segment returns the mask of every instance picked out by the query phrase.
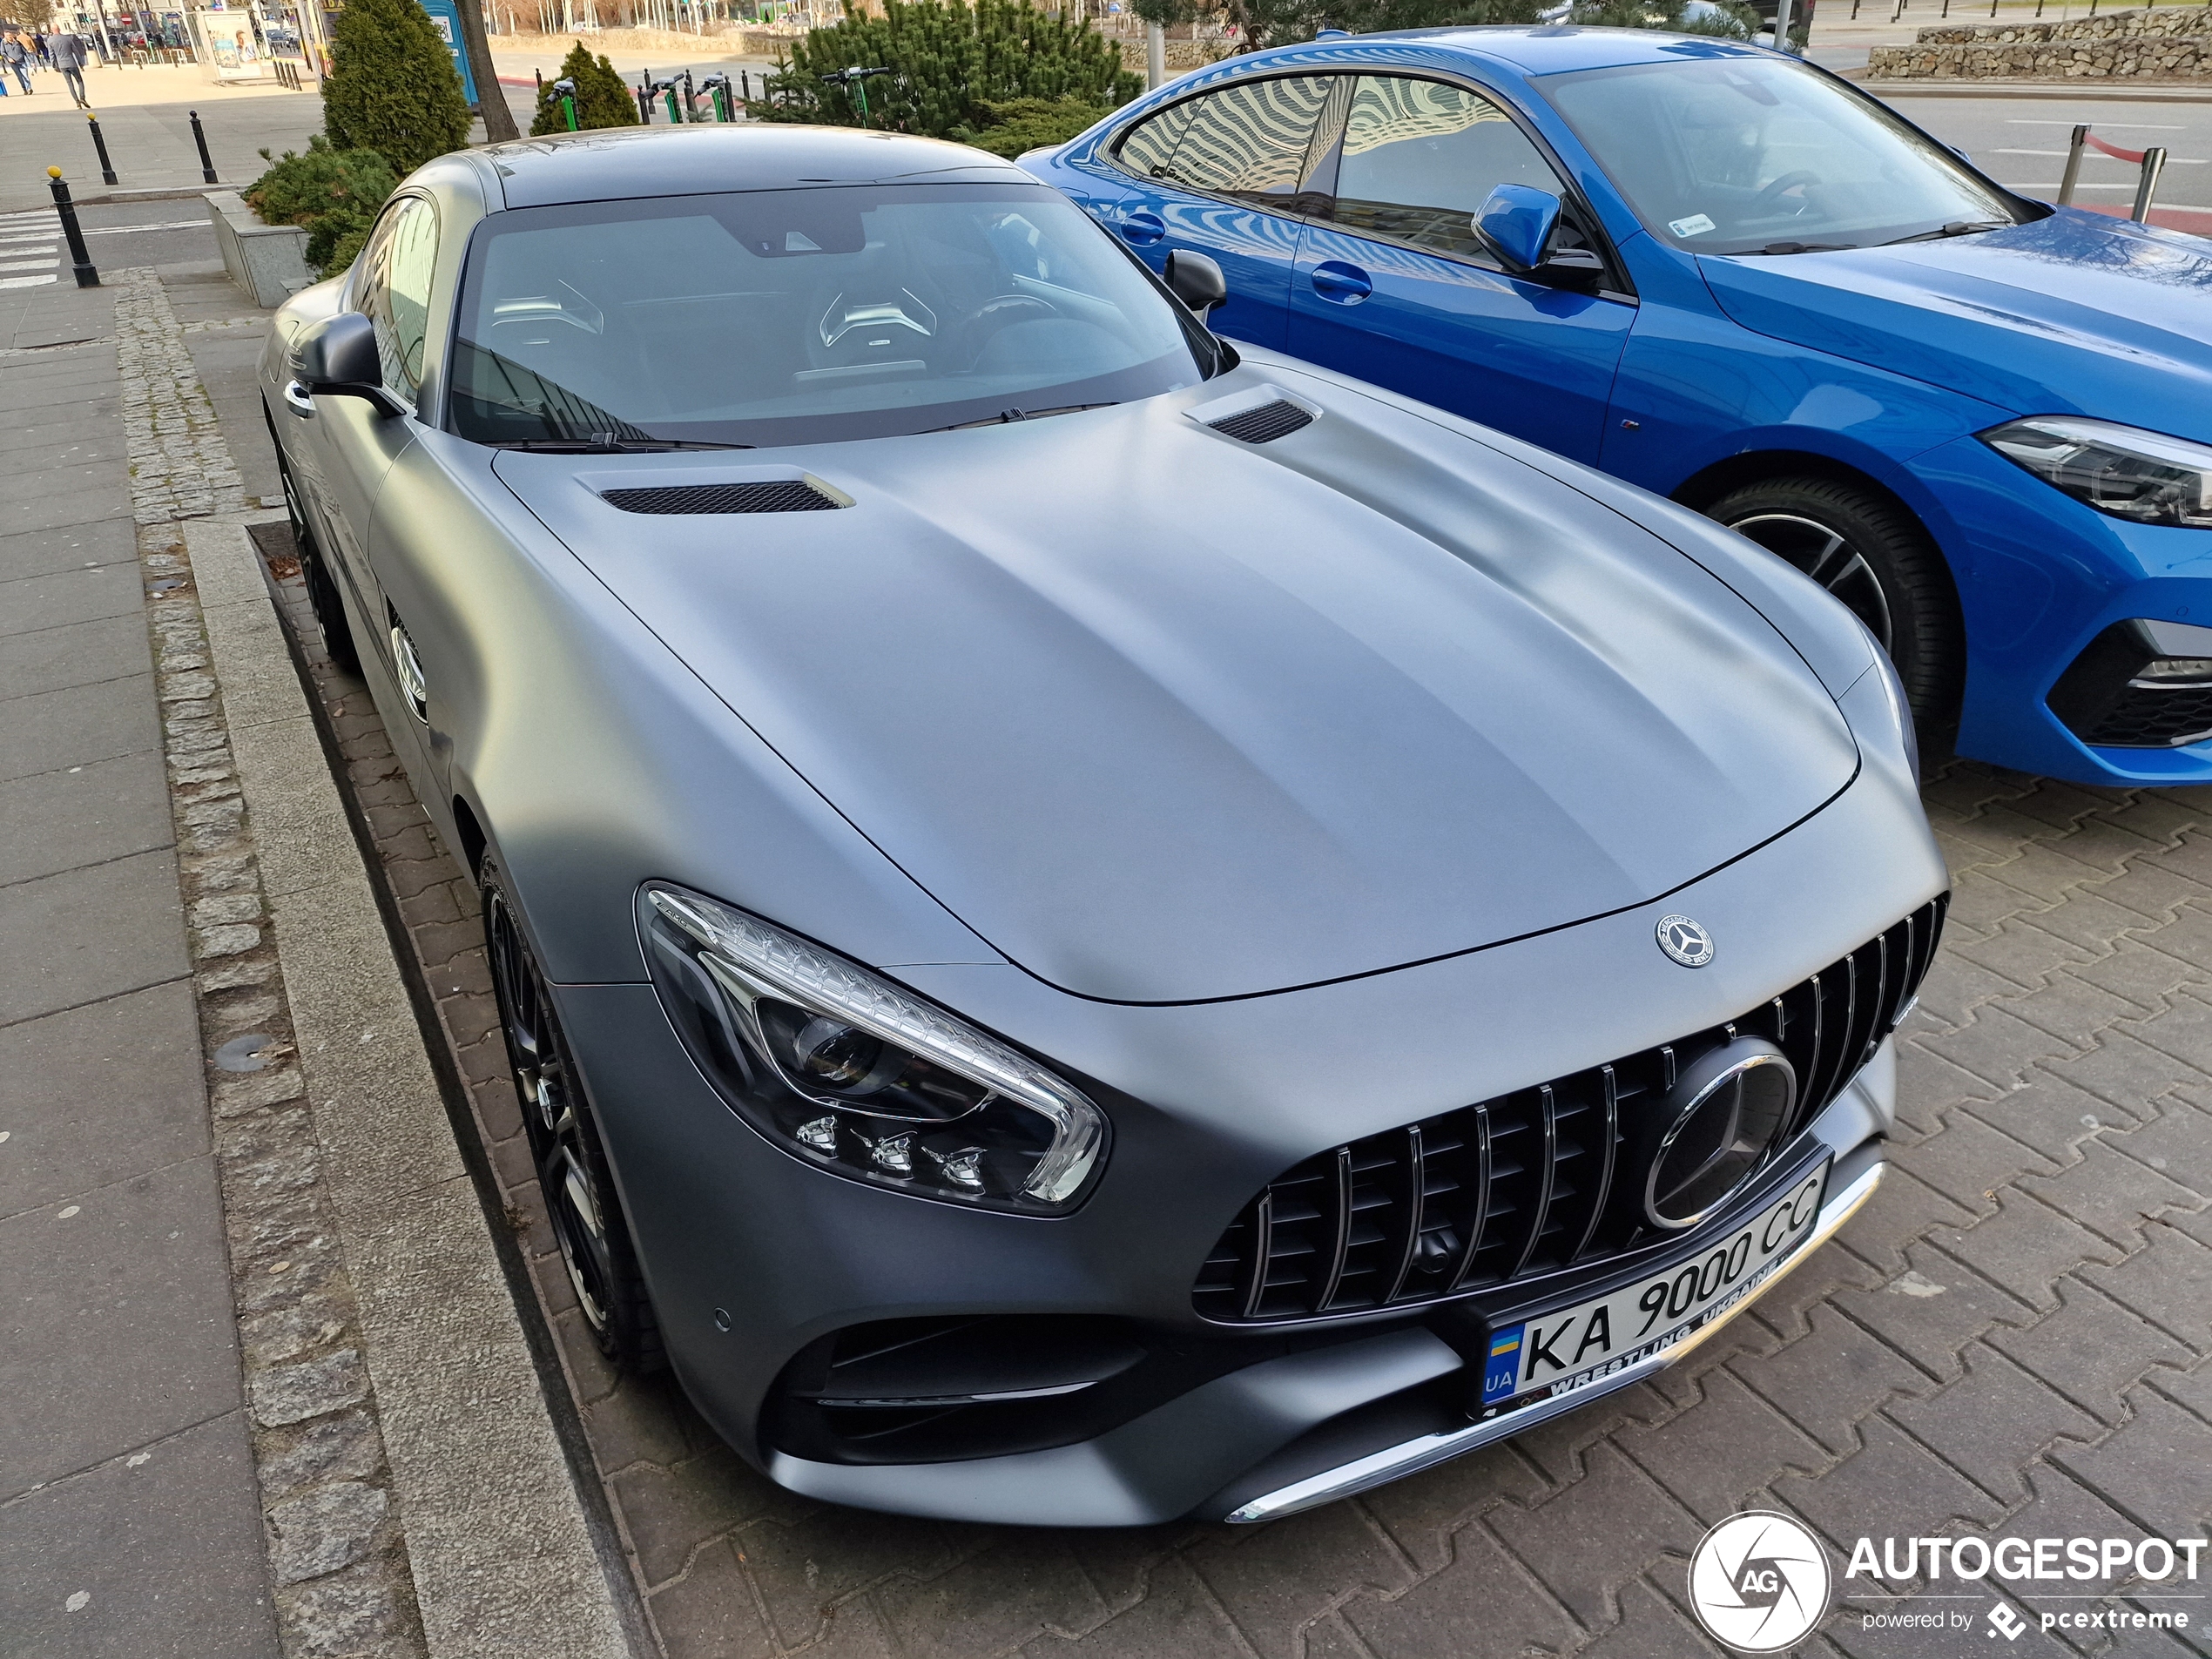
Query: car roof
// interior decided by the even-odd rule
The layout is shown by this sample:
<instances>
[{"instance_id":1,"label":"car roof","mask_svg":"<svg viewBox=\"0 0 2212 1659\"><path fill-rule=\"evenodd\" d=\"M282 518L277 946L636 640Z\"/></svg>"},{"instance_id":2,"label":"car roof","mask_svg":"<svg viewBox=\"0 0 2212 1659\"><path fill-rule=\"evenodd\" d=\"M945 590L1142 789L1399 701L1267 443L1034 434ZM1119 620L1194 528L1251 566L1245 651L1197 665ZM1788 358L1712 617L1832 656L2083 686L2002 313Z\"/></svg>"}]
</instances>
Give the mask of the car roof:
<instances>
[{"instance_id":1,"label":"car roof","mask_svg":"<svg viewBox=\"0 0 2212 1659\"><path fill-rule=\"evenodd\" d=\"M1570 71L1725 57L1771 56L1764 47L1710 37L1677 34L1649 30L1553 24L1455 26L1321 38L1283 51L1300 53L1306 62L1334 56L1358 57L1362 47L1386 45L1430 49L1443 56L1471 57L1522 76L1546 75Z\"/></svg>"},{"instance_id":2,"label":"car roof","mask_svg":"<svg viewBox=\"0 0 2212 1659\"><path fill-rule=\"evenodd\" d=\"M604 129L516 140L465 152L490 171L506 207L750 190L866 183L1002 182L1035 185L1036 181L1010 162L972 148L940 140L834 127L750 123Z\"/></svg>"}]
</instances>

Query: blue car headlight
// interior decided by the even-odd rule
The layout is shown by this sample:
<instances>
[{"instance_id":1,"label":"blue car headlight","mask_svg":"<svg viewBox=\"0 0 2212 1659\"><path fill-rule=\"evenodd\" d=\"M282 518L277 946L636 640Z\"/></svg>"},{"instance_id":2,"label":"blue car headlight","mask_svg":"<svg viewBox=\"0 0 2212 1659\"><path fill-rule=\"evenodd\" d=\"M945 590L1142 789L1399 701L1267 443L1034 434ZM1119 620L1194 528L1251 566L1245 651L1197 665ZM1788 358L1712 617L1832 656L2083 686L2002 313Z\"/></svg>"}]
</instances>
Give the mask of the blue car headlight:
<instances>
[{"instance_id":1,"label":"blue car headlight","mask_svg":"<svg viewBox=\"0 0 2212 1659\"><path fill-rule=\"evenodd\" d=\"M2012 421L1977 435L1998 453L2058 489L2102 513L2142 523L2212 529L2212 446L2098 420L2067 416L2039 416Z\"/></svg>"},{"instance_id":2,"label":"blue car headlight","mask_svg":"<svg viewBox=\"0 0 2212 1659\"><path fill-rule=\"evenodd\" d=\"M1103 1159L1106 1119L1081 1092L1026 1055L867 970L721 902L671 885L650 883L640 893L637 914L650 971L664 1007L697 1063L735 1111L787 1150L832 1171L921 1196L1041 1215L1066 1211L1082 1194Z\"/></svg>"}]
</instances>

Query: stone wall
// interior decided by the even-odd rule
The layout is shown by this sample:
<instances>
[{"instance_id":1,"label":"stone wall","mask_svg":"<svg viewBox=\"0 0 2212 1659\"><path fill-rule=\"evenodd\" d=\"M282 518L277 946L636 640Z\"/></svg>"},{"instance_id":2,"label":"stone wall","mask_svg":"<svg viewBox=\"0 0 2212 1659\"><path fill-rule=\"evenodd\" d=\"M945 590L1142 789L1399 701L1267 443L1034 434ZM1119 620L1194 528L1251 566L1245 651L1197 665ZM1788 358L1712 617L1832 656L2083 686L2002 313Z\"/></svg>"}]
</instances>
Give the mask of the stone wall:
<instances>
[{"instance_id":1,"label":"stone wall","mask_svg":"<svg viewBox=\"0 0 2212 1659\"><path fill-rule=\"evenodd\" d=\"M2134 79L2182 81L2212 79L2212 6L2190 5L2122 12L2066 22L1936 26L1920 30L1912 45L1874 48L1865 76L1876 81L1915 78L1987 80Z\"/></svg>"}]
</instances>

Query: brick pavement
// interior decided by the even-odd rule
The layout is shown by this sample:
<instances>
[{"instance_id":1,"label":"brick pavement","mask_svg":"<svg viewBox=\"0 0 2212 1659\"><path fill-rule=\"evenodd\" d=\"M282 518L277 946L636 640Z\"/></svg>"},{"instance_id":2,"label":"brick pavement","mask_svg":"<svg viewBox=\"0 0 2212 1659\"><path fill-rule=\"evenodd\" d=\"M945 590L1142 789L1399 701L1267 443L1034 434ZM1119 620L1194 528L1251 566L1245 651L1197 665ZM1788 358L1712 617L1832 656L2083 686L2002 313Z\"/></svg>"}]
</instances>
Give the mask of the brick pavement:
<instances>
[{"instance_id":1,"label":"brick pavement","mask_svg":"<svg viewBox=\"0 0 2212 1659\"><path fill-rule=\"evenodd\" d=\"M1687 1556L1708 1525L1745 1507L1794 1512L1844 1552L1858 1534L2204 1535L2212 1508L2212 791L2134 793L2083 789L1955 762L1931 779L1926 799L1958 883L1947 946L1900 1045L1904 1118L1889 1179L1846 1231L1681 1368L1507 1444L1333 1507L1251 1530L1184 1524L1132 1533L1022 1532L839 1511L782 1493L739 1463L667 1385L618 1381L604 1368L575 1312L541 1208L494 1021L472 887L436 842L359 683L336 678L304 629L331 728L511 1208L662 1649L671 1659L712 1656L1145 1656L1406 1659L1556 1653L1636 1659L1717 1652L1684 1613ZM1858 1615L1890 1599L1846 1602L1803 1651L1834 1656L1984 1652L1985 1593L1968 1603L1977 1626L1959 1638L1865 1632ZM2173 1656L2205 1649L2164 1633L2081 1637L2078 1652ZM2017 1651L2067 1652L2055 1636L2032 1632Z\"/></svg>"}]
</instances>

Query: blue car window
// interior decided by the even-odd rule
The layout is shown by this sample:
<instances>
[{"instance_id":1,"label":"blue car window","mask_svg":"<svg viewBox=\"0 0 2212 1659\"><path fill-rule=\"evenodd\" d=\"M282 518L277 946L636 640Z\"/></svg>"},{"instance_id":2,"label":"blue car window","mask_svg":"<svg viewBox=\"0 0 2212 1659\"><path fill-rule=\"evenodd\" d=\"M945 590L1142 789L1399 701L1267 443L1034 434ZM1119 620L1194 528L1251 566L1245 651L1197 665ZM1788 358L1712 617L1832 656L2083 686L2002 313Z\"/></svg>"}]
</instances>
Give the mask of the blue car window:
<instances>
[{"instance_id":1,"label":"blue car window","mask_svg":"<svg viewBox=\"0 0 2212 1659\"><path fill-rule=\"evenodd\" d=\"M1117 153L1121 165L1143 178L1162 178L1199 101L1189 100L1173 105L1136 126L1121 142Z\"/></svg>"},{"instance_id":2,"label":"blue car window","mask_svg":"<svg viewBox=\"0 0 2212 1659\"><path fill-rule=\"evenodd\" d=\"M1636 65L1545 77L1542 88L1654 235L1675 246L1709 253L1786 253L1880 245L1953 225L2012 225L2027 216L2020 203L1972 171L1952 153L1875 102L1797 63L1763 55Z\"/></svg>"},{"instance_id":3,"label":"blue car window","mask_svg":"<svg viewBox=\"0 0 2212 1659\"><path fill-rule=\"evenodd\" d=\"M1150 167L1149 175L1197 190L1264 206L1286 206L1297 195L1305 171L1309 146L1332 82L1328 77L1284 77L1244 81L1193 99L1171 156ZM1130 164L1130 145L1124 145L1122 159Z\"/></svg>"},{"instance_id":4,"label":"blue car window","mask_svg":"<svg viewBox=\"0 0 2212 1659\"><path fill-rule=\"evenodd\" d=\"M1546 158L1499 105L1464 88L1430 81L1390 77L1362 77L1348 109L1337 178L1334 219L1346 230L1391 237L1440 253L1494 264L1474 231L1474 216L1496 185L1512 182L1560 194L1562 187Z\"/></svg>"}]
</instances>

